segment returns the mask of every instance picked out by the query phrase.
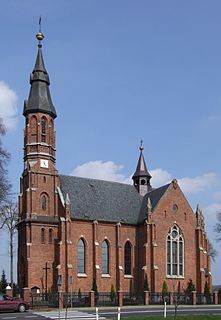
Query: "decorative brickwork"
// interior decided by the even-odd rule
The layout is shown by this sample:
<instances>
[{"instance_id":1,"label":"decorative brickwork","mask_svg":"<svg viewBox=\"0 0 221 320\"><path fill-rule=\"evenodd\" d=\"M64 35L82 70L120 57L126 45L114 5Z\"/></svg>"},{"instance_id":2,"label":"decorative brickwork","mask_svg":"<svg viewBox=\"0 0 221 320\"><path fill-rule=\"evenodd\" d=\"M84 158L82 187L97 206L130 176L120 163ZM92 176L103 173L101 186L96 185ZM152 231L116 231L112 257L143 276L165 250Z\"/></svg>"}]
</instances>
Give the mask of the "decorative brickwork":
<instances>
[{"instance_id":1,"label":"decorative brickwork","mask_svg":"<svg viewBox=\"0 0 221 320\"><path fill-rule=\"evenodd\" d=\"M72 287L73 292L90 292L94 280L99 292L110 292L112 284L119 296L120 306L122 301L122 292L143 292L144 282L147 276L150 292L161 292L163 282L166 281L169 292L177 292L179 286L182 291L187 287L187 282L191 277L198 293L203 292L206 278L211 288L210 259L208 253L208 242L204 229L204 217L198 208L195 214L189 205L176 180L158 189L152 189L150 182L151 177L146 168L142 146L137 168L134 177L134 187L111 183L105 183L106 192L105 205L109 197L113 197L107 212L101 212L102 216L92 211L92 204L97 203L98 210L102 204L102 191L99 198L94 190L98 190L99 184L85 180L92 197L82 212L79 213L81 204L87 201L85 195L78 199L78 193L70 183L75 184L80 180L69 180L65 188L71 193L64 193L61 184L67 182L65 176L61 179L55 167L56 155L54 120L57 115L50 99L38 107L38 92L33 91L34 85L39 81L44 83L44 87L40 90L47 90L47 97L51 96L48 92L49 80L42 78L41 71L45 74L46 70L34 69L31 84L31 96L24 112L25 118L24 141L24 168L21 179L19 201L18 250L18 284L20 288L38 289L42 292L50 291L58 292L58 276L61 281L59 291L64 292L70 292ZM182 233L183 247L175 250L183 250L183 257L179 257L178 262L174 259L175 254L169 254L167 248L167 236L174 225ZM135 200L137 207L135 211L129 214L133 203L126 209L120 207L118 220L113 213L113 207L119 207L121 198L127 205L132 196ZM108 246L108 274L102 274L102 244L105 240ZM83 242L85 252L80 258L84 260L85 272L79 274L78 265L79 254L78 243L81 238ZM129 269L125 272L125 243L130 245ZM167 266L170 262L172 270L168 275ZM184 268L182 273L176 274L176 269ZM181 259L183 266L175 266ZM144 300L148 303L149 292ZM34 98L35 108L30 104ZM43 59L42 54L38 55L37 59ZM43 64L36 61L37 66ZM91 291L91 301L94 299ZM120 187L124 191L121 195Z\"/></svg>"}]
</instances>

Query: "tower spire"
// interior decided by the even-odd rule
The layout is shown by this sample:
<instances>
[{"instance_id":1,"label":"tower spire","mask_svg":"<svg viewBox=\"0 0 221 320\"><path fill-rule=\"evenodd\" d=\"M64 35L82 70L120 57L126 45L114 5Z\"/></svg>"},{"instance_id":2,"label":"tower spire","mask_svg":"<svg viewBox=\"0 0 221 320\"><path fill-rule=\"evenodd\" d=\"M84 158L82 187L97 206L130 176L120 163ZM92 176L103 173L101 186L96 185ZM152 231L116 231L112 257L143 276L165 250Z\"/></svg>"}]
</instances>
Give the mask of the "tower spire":
<instances>
[{"instance_id":1,"label":"tower spire","mask_svg":"<svg viewBox=\"0 0 221 320\"><path fill-rule=\"evenodd\" d=\"M144 147L143 146L143 142L141 139L140 148L139 146L140 152L140 154L136 169L136 170L132 178L134 182L134 185L139 193L144 196L146 193L152 190L152 188L150 184L150 181L152 177L148 171L147 168L143 154Z\"/></svg>"},{"instance_id":2,"label":"tower spire","mask_svg":"<svg viewBox=\"0 0 221 320\"><path fill-rule=\"evenodd\" d=\"M39 112L50 114L54 119L57 116L55 108L52 102L50 93L49 88L50 82L48 74L45 67L42 52L42 40L44 39L44 35L41 31L41 16L39 19L39 31L36 36L38 43L38 51L36 60L35 65L30 77L30 81L31 87L29 95L28 100L25 101L23 115L25 116L30 113Z\"/></svg>"}]
</instances>

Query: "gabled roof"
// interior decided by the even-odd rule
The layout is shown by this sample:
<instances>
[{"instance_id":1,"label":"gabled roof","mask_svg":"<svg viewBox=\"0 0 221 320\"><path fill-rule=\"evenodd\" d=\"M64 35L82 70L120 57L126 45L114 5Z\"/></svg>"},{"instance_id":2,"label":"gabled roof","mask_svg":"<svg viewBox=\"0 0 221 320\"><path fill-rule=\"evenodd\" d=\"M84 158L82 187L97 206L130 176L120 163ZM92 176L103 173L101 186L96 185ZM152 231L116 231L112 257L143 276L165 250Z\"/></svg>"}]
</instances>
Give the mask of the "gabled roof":
<instances>
[{"instance_id":1,"label":"gabled roof","mask_svg":"<svg viewBox=\"0 0 221 320\"><path fill-rule=\"evenodd\" d=\"M142 201L142 197L133 186L121 183L78 177L60 175L61 188L64 198L68 192L71 204L71 217L73 218L87 220L96 220L113 222L117 222L121 221L130 224L136 224Z\"/></svg>"},{"instance_id":2,"label":"gabled roof","mask_svg":"<svg viewBox=\"0 0 221 320\"><path fill-rule=\"evenodd\" d=\"M156 189L154 189L150 192L147 193L143 198L142 204L141 206L140 215L138 219L138 223L142 223L146 217L146 215L148 199L149 197L152 206L152 210L153 212L155 208L169 187L170 186L170 182L169 184L163 186Z\"/></svg>"},{"instance_id":3,"label":"gabled roof","mask_svg":"<svg viewBox=\"0 0 221 320\"><path fill-rule=\"evenodd\" d=\"M168 187L169 185L153 190L143 197L139 194L134 186L126 184L114 182L93 179L76 177L72 176L60 175L61 189L62 193L65 199L67 192L69 196L71 208L71 215L72 219L89 220L93 221L94 220L110 222L117 222L121 221L123 223L135 225L143 222L146 217L146 210L147 198L150 197L153 209L157 204Z\"/></svg>"}]
</instances>

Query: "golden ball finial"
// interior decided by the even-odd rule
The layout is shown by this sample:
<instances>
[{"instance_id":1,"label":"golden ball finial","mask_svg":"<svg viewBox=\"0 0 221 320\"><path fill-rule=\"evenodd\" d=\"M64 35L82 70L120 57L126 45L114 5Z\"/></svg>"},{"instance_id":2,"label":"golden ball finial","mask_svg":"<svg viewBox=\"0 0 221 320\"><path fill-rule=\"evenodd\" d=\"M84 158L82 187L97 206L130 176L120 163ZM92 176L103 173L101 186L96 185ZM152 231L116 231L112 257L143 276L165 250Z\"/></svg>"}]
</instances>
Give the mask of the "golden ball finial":
<instances>
[{"instance_id":1,"label":"golden ball finial","mask_svg":"<svg viewBox=\"0 0 221 320\"><path fill-rule=\"evenodd\" d=\"M144 149L143 145L143 141L141 140L139 149L141 150L139 151L143 151Z\"/></svg>"},{"instance_id":2,"label":"golden ball finial","mask_svg":"<svg viewBox=\"0 0 221 320\"><path fill-rule=\"evenodd\" d=\"M41 41L45 38L44 37L43 33L39 32L36 34L36 38L40 41Z\"/></svg>"}]
</instances>

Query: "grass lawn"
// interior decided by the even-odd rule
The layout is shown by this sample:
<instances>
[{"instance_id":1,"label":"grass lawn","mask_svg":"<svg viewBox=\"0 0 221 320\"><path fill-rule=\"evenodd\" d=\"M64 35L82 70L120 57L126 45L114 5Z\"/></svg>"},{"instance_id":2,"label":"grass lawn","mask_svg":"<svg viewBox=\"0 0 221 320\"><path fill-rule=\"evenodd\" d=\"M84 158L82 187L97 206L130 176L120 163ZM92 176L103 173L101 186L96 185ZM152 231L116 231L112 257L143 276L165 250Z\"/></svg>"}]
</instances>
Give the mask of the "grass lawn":
<instances>
[{"instance_id":1,"label":"grass lawn","mask_svg":"<svg viewBox=\"0 0 221 320\"><path fill-rule=\"evenodd\" d=\"M219 320L221 319L221 315L178 315L176 318L176 320L214 320ZM146 315L148 316L138 316L124 317L121 319L126 320L166 320L164 319L170 320L174 319L174 316L168 316L165 318L162 316L150 316Z\"/></svg>"}]
</instances>

